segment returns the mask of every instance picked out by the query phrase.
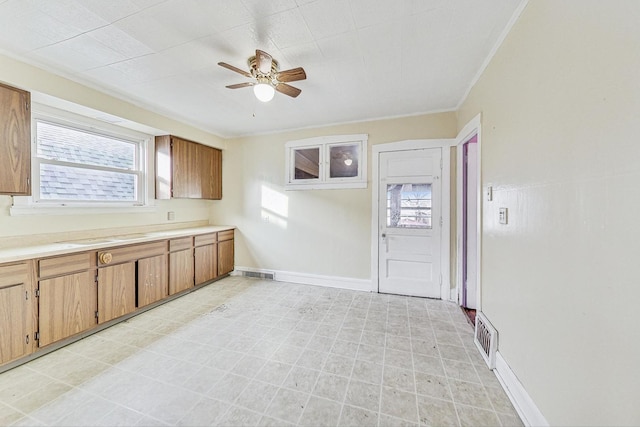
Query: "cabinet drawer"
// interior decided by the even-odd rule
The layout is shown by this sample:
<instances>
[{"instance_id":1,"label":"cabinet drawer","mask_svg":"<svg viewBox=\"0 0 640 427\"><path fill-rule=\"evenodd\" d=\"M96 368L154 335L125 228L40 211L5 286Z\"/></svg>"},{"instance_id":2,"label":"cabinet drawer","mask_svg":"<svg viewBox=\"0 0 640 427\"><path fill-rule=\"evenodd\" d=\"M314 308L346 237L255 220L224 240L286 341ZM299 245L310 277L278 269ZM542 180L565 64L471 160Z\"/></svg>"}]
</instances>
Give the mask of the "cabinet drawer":
<instances>
[{"instance_id":1,"label":"cabinet drawer","mask_svg":"<svg viewBox=\"0 0 640 427\"><path fill-rule=\"evenodd\" d=\"M212 244L217 242L217 233L212 233L210 234L196 235L194 239L194 245L197 246Z\"/></svg>"},{"instance_id":2,"label":"cabinet drawer","mask_svg":"<svg viewBox=\"0 0 640 427\"><path fill-rule=\"evenodd\" d=\"M105 265L114 264L141 259L163 254L167 252L167 241L161 241L152 243L133 245L123 247L98 251L98 265Z\"/></svg>"},{"instance_id":3,"label":"cabinet drawer","mask_svg":"<svg viewBox=\"0 0 640 427\"><path fill-rule=\"evenodd\" d=\"M28 267L26 263L21 264L10 265L0 266L0 288L8 287L25 283L28 281Z\"/></svg>"},{"instance_id":4,"label":"cabinet drawer","mask_svg":"<svg viewBox=\"0 0 640 427\"><path fill-rule=\"evenodd\" d=\"M228 231L224 231L218 232L218 241L223 241L230 240L234 239L234 230L226 230Z\"/></svg>"},{"instance_id":5,"label":"cabinet drawer","mask_svg":"<svg viewBox=\"0 0 640 427\"><path fill-rule=\"evenodd\" d=\"M51 258L42 259L38 262L40 278L72 273L75 272L83 271L95 266L95 252L92 251Z\"/></svg>"},{"instance_id":6,"label":"cabinet drawer","mask_svg":"<svg viewBox=\"0 0 640 427\"><path fill-rule=\"evenodd\" d=\"M179 238L170 240L169 243L169 250L173 252L174 251L176 251L188 249L192 247L192 237L185 237L183 238Z\"/></svg>"}]
</instances>

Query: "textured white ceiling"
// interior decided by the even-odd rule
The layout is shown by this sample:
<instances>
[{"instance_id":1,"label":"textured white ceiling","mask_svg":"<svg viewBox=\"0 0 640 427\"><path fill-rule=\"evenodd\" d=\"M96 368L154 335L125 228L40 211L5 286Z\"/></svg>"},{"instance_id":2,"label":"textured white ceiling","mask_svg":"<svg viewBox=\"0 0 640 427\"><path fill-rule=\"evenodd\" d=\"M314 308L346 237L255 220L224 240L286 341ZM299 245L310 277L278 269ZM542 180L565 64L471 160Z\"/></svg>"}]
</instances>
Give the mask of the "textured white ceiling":
<instances>
[{"instance_id":1,"label":"textured white ceiling","mask_svg":"<svg viewBox=\"0 0 640 427\"><path fill-rule=\"evenodd\" d=\"M460 102L522 0L0 0L0 49L12 56L83 83L88 83L118 97L225 137L455 109ZM265 50L280 62L280 70L302 66L307 72L307 80L291 83L303 93L296 99L278 93L271 103L264 104L254 98L251 88L231 90L224 86L249 80L217 65L221 60L243 69L257 48Z\"/></svg>"}]
</instances>

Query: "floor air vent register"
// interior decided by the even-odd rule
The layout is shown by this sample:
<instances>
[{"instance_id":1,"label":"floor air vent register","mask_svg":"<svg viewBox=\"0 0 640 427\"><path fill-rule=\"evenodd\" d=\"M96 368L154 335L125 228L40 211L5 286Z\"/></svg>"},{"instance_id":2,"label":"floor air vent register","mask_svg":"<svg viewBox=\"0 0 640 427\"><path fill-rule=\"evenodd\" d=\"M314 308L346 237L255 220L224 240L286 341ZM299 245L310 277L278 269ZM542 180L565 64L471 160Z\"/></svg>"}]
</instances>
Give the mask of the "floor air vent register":
<instances>
[{"instance_id":1,"label":"floor air vent register","mask_svg":"<svg viewBox=\"0 0 640 427\"><path fill-rule=\"evenodd\" d=\"M478 312L476 318L474 341L481 353L485 361L490 369L495 369L497 345L498 336L497 331L483 314L484 313Z\"/></svg>"},{"instance_id":2,"label":"floor air vent register","mask_svg":"<svg viewBox=\"0 0 640 427\"><path fill-rule=\"evenodd\" d=\"M241 272L240 270L240 275L245 277L260 278L258 279L274 280L276 275L272 272L259 272L242 270Z\"/></svg>"}]
</instances>

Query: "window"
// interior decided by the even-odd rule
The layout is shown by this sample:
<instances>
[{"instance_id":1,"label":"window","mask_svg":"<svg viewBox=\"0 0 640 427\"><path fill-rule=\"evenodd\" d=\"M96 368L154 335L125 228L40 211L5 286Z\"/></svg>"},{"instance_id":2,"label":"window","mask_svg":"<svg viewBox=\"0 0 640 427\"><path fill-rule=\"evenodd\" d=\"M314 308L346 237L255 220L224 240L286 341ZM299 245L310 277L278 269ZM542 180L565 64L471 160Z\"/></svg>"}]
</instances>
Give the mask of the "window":
<instances>
[{"instance_id":1,"label":"window","mask_svg":"<svg viewBox=\"0 0 640 427\"><path fill-rule=\"evenodd\" d=\"M390 228L423 228L428 229L432 228L431 217L431 184L387 184L387 218L386 225Z\"/></svg>"},{"instance_id":2,"label":"window","mask_svg":"<svg viewBox=\"0 0 640 427\"><path fill-rule=\"evenodd\" d=\"M97 122L88 118L61 111L52 114L50 109L42 109L46 112L38 111L34 113L32 124L34 147L32 151L32 177L33 181L31 197L15 198L13 210L19 211L23 208L51 208L88 207L101 208L110 207L117 208L146 206L148 199L148 185L147 162L150 136L106 123Z\"/></svg>"},{"instance_id":3,"label":"window","mask_svg":"<svg viewBox=\"0 0 640 427\"><path fill-rule=\"evenodd\" d=\"M368 136L360 134L358 135L344 135L314 138L288 142L286 146L286 189L319 189L342 188L367 188L366 172L367 144Z\"/></svg>"}]
</instances>

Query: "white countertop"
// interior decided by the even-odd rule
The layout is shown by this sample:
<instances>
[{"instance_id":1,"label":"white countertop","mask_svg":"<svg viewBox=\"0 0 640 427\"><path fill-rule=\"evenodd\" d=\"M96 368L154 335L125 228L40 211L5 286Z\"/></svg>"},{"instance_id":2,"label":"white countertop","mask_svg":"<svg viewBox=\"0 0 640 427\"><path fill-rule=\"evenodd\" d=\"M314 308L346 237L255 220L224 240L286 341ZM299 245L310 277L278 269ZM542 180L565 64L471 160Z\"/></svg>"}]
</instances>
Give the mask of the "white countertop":
<instances>
[{"instance_id":1,"label":"white countertop","mask_svg":"<svg viewBox=\"0 0 640 427\"><path fill-rule=\"evenodd\" d=\"M18 261L73 253L121 246L138 243L142 243L201 234L204 234L228 230L235 229L235 226L205 226L144 233L129 234L106 237L99 237L68 241L63 241L44 244L20 247L0 249L0 263L5 263Z\"/></svg>"}]
</instances>

